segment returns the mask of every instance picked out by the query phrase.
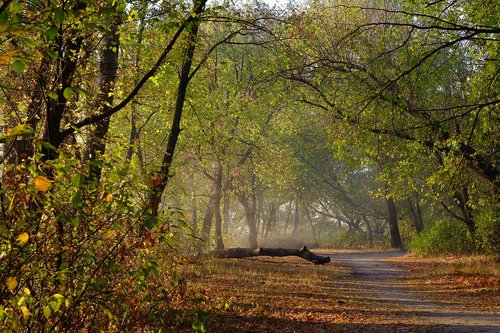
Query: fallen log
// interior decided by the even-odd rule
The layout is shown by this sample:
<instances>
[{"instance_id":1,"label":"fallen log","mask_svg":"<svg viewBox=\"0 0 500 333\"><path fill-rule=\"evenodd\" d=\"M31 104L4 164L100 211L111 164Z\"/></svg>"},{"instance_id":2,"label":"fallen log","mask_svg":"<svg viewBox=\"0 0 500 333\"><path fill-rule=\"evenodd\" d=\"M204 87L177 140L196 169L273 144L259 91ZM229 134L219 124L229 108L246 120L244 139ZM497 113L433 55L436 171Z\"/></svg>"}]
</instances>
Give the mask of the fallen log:
<instances>
[{"instance_id":1,"label":"fallen log","mask_svg":"<svg viewBox=\"0 0 500 333\"><path fill-rule=\"evenodd\" d=\"M297 256L309 261L315 264L320 264L322 265L330 262L330 257L317 255L310 251L305 246L300 249L271 248L232 248L217 250L213 252L214 257L221 258L242 258L260 256L282 257L289 256Z\"/></svg>"}]
</instances>

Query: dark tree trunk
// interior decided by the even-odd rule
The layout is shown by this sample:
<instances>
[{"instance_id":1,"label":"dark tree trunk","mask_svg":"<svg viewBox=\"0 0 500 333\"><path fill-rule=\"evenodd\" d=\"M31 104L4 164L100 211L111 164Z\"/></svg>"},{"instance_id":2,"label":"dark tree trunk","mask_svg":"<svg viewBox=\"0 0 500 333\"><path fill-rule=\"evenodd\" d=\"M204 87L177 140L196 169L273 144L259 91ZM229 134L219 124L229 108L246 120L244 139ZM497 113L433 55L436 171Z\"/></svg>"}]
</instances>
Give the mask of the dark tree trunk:
<instances>
[{"instance_id":1,"label":"dark tree trunk","mask_svg":"<svg viewBox=\"0 0 500 333\"><path fill-rule=\"evenodd\" d=\"M470 204L469 196L467 187L463 187L462 189L455 194L455 198L457 199L459 207L462 213L464 223L465 223L473 239L475 239L475 235L477 230L477 226L473 217L473 209Z\"/></svg>"},{"instance_id":2,"label":"dark tree trunk","mask_svg":"<svg viewBox=\"0 0 500 333\"><path fill-rule=\"evenodd\" d=\"M401 249L402 248L402 244L398 223L397 210L393 200L392 198L387 198L386 201L387 206L388 210L388 221L390 229L391 243L391 247L393 248L397 248Z\"/></svg>"},{"instance_id":3,"label":"dark tree trunk","mask_svg":"<svg viewBox=\"0 0 500 333\"><path fill-rule=\"evenodd\" d=\"M250 197L243 194L239 194L238 197L239 201L244 208L246 221L249 228L249 246L253 248L258 246L257 236L256 215L256 210L257 200L255 195L253 193Z\"/></svg>"},{"instance_id":4,"label":"dark tree trunk","mask_svg":"<svg viewBox=\"0 0 500 333\"><path fill-rule=\"evenodd\" d=\"M140 134L137 125L137 117L138 109L139 95L136 95L131 102L131 111L130 116L131 128L129 140L129 145L127 149L126 158L126 165L130 165L129 164L133 156L134 148L135 147L138 153L138 157L142 166L142 156L139 156L140 149L138 147L140 138ZM145 26L144 18L143 18L146 13L147 9L147 2L143 3L141 17L137 31L137 51L136 51L134 64L135 68L139 68L139 64L141 59L142 44ZM139 78L136 78L135 85L139 84Z\"/></svg>"},{"instance_id":5,"label":"dark tree trunk","mask_svg":"<svg viewBox=\"0 0 500 333\"><path fill-rule=\"evenodd\" d=\"M271 236L272 232L273 232L276 225L277 216L276 215L276 205L273 201L271 204L269 213L265 223L266 227L265 228L264 239L268 240Z\"/></svg>"},{"instance_id":6,"label":"dark tree trunk","mask_svg":"<svg viewBox=\"0 0 500 333\"><path fill-rule=\"evenodd\" d=\"M158 172L152 176L151 186L148 201L148 206L151 210L152 216L156 217L158 216L161 197L168 183L169 172L179 135L181 131L180 126L186 95L187 89L190 79L190 73L198 35L199 21L194 21L189 27L189 35L187 41L187 46L181 70L179 81L174 114L166 149L161 166ZM194 6L199 10L194 14L199 15L203 11L203 7Z\"/></svg>"},{"instance_id":7,"label":"dark tree trunk","mask_svg":"<svg viewBox=\"0 0 500 333\"><path fill-rule=\"evenodd\" d=\"M456 213L443 202L441 204L449 214L450 214L455 218L465 223L471 235L473 240L475 240L475 234L476 236L477 227L473 215L473 209L470 204L469 200L468 189L464 186L460 191L456 191L454 195L455 202L460 210L460 214Z\"/></svg>"},{"instance_id":8,"label":"dark tree trunk","mask_svg":"<svg viewBox=\"0 0 500 333\"><path fill-rule=\"evenodd\" d=\"M201 235L202 240L206 243L209 241L210 229L211 231L213 217L214 215L214 210L213 199L211 198L210 197L207 207L203 222L202 228Z\"/></svg>"},{"instance_id":9,"label":"dark tree trunk","mask_svg":"<svg viewBox=\"0 0 500 333\"><path fill-rule=\"evenodd\" d=\"M417 233L421 233L423 230L423 221L420 204L419 203L418 194L416 194L416 200L415 207L413 204L410 198L407 198L406 201L410 215L412 222L413 226L414 226Z\"/></svg>"},{"instance_id":10,"label":"dark tree trunk","mask_svg":"<svg viewBox=\"0 0 500 333\"><path fill-rule=\"evenodd\" d=\"M215 257L222 258L242 258L260 256L282 257L289 256L297 256L309 261L315 264L325 264L330 262L331 260L329 256L321 256L313 253L306 248L308 247L304 247L298 250L296 249L272 248L232 248L219 251L214 251L213 254Z\"/></svg>"},{"instance_id":11,"label":"dark tree trunk","mask_svg":"<svg viewBox=\"0 0 500 333\"><path fill-rule=\"evenodd\" d=\"M83 37L78 36L68 41L64 41L62 36L57 36L56 41L57 47L54 51L60 55L55 66L56 69L54 75L56 79L52 84L56 87L60 87L57 91L57 96L55 99L49 98L46 99L46 110L45 129L43 141L50 143L55 149L43 147L42 150L44 160L55 160L58 156L58 150L66 137L61 131L61 124L66 112L68 99L68 95L65 90L72 87L75 72L77 67L78 57L83 41Z\"/></svg>"},{"instance_id":12,"label":"dark tree trunk","mask_svg":"<svg viewBox=\"0 0 500 333\"><path fill-rule=\"evenodd\" d=\"M224 249L224 245L222 235L222 221L221 210L222 190L222 186L223 168L220 159L217 164L216 173L214 180L214 189L215 187L214 196L214 202L215 224L215 233L216 249Z\"/></svg>"},{"instance_id":13,"label":"dark tree trunk","mask_svg":"<svg viewBox=\"0 0 500 333\"><path fill-rule=\"evenodd\" d=\"M257 235L257 228L256 213L257 199L255 194L251 194L251 207L247 210L246 211L247 222L249 227L249 243L250 247L256 247L258 246Z\"/></svg>"}]
</instances>

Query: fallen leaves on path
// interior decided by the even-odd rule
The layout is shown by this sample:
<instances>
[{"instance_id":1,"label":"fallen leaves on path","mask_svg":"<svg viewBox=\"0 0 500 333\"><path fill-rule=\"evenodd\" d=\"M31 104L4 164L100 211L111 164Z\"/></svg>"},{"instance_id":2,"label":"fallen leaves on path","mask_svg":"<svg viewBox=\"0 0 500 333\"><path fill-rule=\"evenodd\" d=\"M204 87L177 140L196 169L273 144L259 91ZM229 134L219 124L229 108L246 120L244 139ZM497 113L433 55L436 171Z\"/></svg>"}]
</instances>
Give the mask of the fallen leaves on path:
<instances>
[{"instance_id":1,"label":"fallen leaves on path","mask_svg":"<svg viewBox=\"0 0 500 333\"><path fill-rule=\"evenodd\" d=\"M383 302L366 294L364 287L351 273L349 269L336 262L323 266L316 266L297 258L273 258L259 257L248 259L220 259L207 261L205 274L193 276L189 279L189 291L190 307L200 322L191 327L180 328L178 332L190 332L195 325L198 331L217 332L419 332L440 331L437 325L428 326L419 321L419 316L406 307L393 302ZM460 284L484 288L485 284L491 287L491 281L486 277L455 276L457 282L440 277L423 276L420 270L430 264L424 260L412 258L395 263L410 268L407 280L410 288L428 289L436 290L437 283L442 291L449 290ZM490 309L495 306L485 300L484 309ZM435 294L429 292L426 297L442 297L440 293ZM464 306L473 299L471 295L471 299L465 298ZM487 290L493 292L497 298L499 293L492 289Z\"/></svg>"}]
</instances>

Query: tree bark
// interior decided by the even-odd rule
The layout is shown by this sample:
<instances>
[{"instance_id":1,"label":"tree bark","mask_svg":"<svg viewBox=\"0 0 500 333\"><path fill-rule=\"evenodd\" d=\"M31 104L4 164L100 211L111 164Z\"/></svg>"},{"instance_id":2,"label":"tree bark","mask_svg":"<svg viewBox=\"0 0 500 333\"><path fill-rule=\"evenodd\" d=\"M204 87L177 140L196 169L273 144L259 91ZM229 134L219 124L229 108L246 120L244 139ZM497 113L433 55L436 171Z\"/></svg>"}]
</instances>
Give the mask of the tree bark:
<instances>
[{"instance_id":1,"label":"tree bark","mask_svg":"<svg viewBox=\"0 0 500 333\"><path fill-rule=\"evenodd\" d=\"M256 210L257 200L255 194L250 195L250 197L244 194L239 193L238 197L239 201L244 208L246 221L249 228L249 243L250 247L255 248L258 246L257 238L256 215Z\"/></svg>"},{"instance_id":2,"label":"tree bark","mask_svg":"<svg viewBox=\"0 0 500 333\"><path fill-rule=\"evenodd\" d=\"M316 231L314 226L312 222L312 217L311 219L310 213L307 207L305 207L306 216L307 216L309 223L310 224L313 236L314 243L317 244L318 242L316 234Z\"/></svg>"},{"instance_id":3,"label":"tree bark","mask_svg":"<svg viewBox=\"0 0 500 333\"><path fill-rule=\"evenodd\" d=\"M272 232L274 231L276 224L277 217L276 212L276 205L273 201L271 204L270 210L265 224L266 225L264 235L264 239L268 240L271 236Z\"/></svg>"},{"instance_id":4,"label":"tree bark","mask_svg":"<svg viewBox=\"0 0 500 333\"><path fill-rule=\"evenodd\" d=\"M283 231L283 236L285 236L289 225L292 213L292 209L291 204L288 204L287 207L287 213L286 217L285 224Z\"/></svg>"},{"instance_id":5,"label":"tree bark","mask_svg":"<svg viewBox=\"0 0 500 333\"><path fill-rule=\"evenodd\" d=\"M368 248L373 248L374 244L373 243L373 229L372 231L371 225L369 221L365 215L362 215L362 218L365 224L367 231L367 238Z\"/></svg>"},{"instance_id":6,"label":"tree bark","mask_svg":"<svg viewBox=\"0 0 500 333\"><path fill-rule=\"evenodd\" d=\"M137 94L131 101L131 112L130 116L131 128L129 139L129 145L127 149L126 158L126 165L128 166L133 156L134 146L136 147L139 145L140 135L139 131L137 127L137 116L139 95ZM135 56L134 65L136 69L139 68L139 64L141 59L141 54L144 31L145 27L144 16L141 17L137 31L137 48ZM144 3L142 7L142 15L145 15L147 10L147 3ZM135 78L135 85L139 84L139 78ZM137 152L140 150L136 148Z\"/></svg>"},{"instance_id":7,"label":"tree bark","mask_svg":"<svg viewBox=\"0 0 500 333\"><path fill-rule=\"evenodd\" d=\"M475 239L475 235L477 230L477 227L473 215L473 209L470 204L469 196L467 187L463 187L461 190L456 192L455 196L458 202L459 207L462 213L464 223L465 223L473 239Z\"/></svg>"},{"instance_id":8,"label":"tree bark","mask_svg":"<svg viewBox=\"0 0 500 333\"><path fill-rule=\"evenodd\" d=\"M242 258L260 256L282 257L289 256L297 256L309 261L315 264L328 264L331 260L329 256L321 256L313 253L306 248L308 247L304 247L301 249L267 248L232 248L213 252L213 255L218 258Z\"/></svg>"},{"instance_id":9,"label":"tree bark","mask_svg":"<svg viewBox=\"0 0 500 333\"><path fill-rule=\"evenodd\" d=\"M423 220L420 206L419 201L417 195L416 201L415 208L410 198L407 198L406 201L411 218L413 225L414 226L417 233L421 233L423 230Z\"/></svg>"},{"instance_id":10,"label":"tree bark","mask_svg":"<svg viewBox=\"0 0 500 333\"><path fill-rule=\"evenodd\" d=\"M91 110L100 113L105 112L110 109L114 99L114 89L118 66L118 57L119 39L117 17L114 17L115 23L112 23L110 28L106 33L103 39L103 43L100 54L99 67L100 74L97 84L97 96ZM90 165L90 175L89 179L99 182L102 171L102 163L99 163L100 156L104 155L106 147L106 137L109 129L110 121L110 116L96 123L88 141L84 159L88 161L94 161Z\"/></svg>"},{"instance_id":11,"label":"tree bark","mask_svg":"<svg viewBox=\"0 0 500 333\"><path fill-rule=\"evenodd\" d=\"M299 213L299 208L298 201L295 201L295 202L294 221L292 234L293 236L297 235L300 220Z\"/></svg>"},{"instance_id":12,"label":"tree bark","mask_svg":"<svg viewBox=\"0 0 500 333\"><path fill-rule=\"evenodd\" d=\"M210 198L208 203L206 212L204 218L202 227L201 236L202 240L206 243L209 241L210 229L211 231L213 217L214 215L214 211L213 198Z\"/></svg>"},{"instance_id":13,"label":"tree bark","mask_svg":"<svg viewBox=\"0 0 500 333\"><path fill-rule=\"evenodd\" d=\"M223 169L222 164L219 159L217 163L216 174L214 180L214 189L215 187L214 196L214 203L215 225L215 233L216 249L224 249L224 245L222 235L222 218L221 211L222 189L222 183Z\"/></svg>"},{"instance_id":14,"label":"tree bark","mask_svg":"<svg viewBox=\"0 0 500 333\"><path fill-rule=\"evenodd\" d=\"M393 200L390 196L389 198L386 199L386 202L388 210L388 221L390 229L391 243L391 247L394 248L402 248L402 244L398 223L397 210Z\"/></svg>"},{"instance_id":15,"label":"tree bark","mask_svg":"<svg viewBox=\"0 0 500 333\"><path fill-rule=\"evenodd\" d=\"M199 21L194 21L190 26L189 35L187 39L187 46L181 70L179 81L176 101L174 114L165 153L159 171L153 175L153 179L150 190L148 201L148 206L151 210L152 217L158 216L161 197L168 183L169 172L179 135L181 131L180 124L186 96L188 85L190 81L190 75L196 44L199 27ZM193 13L199 15L203 10L203 6L199 7L196 3L195 8L198 10Z\"/></svg>"}]
</instances>

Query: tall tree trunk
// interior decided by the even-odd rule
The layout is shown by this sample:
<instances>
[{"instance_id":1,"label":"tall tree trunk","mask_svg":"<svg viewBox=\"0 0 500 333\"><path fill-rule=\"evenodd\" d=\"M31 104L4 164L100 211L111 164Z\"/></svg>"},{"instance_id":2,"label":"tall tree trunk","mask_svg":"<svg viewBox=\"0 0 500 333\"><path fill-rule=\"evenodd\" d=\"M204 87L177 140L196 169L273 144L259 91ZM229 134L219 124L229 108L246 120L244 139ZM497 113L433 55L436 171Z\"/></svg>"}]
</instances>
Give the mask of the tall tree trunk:
<instances>
[{"instance_id":1,"label":"tall tree trunk","mask_svg":"<svg viewBox=\"0 0 500 333\"><path fill-rule=\"evenodd\" d=\"M456 213L442 201L441 204L450 215L466 224L467 227L473 239L475 239L476 230L477 228L473 215L473 209L471 205L469 199L468 190L465 186L461 189L456 191L454 195L454 202L460 210L460 214Z\"/></svg>"},{"instance_id":2,"label":"tall tree trunk","mask_svg":"<svg viewBox=\"0 0 500 333\"><path fill-rule=\"evenodd\" d=\"M421 233L423 230L423 222L421 210L418 198L418 194L416 194L416 202L415 207L413 204L410 198L407 198L406 201L410 215L412 222L413 226L414 226L417 233Z\"/></svg>"},{"instance_id":3,"label":"tall tree trunk","mask_svg":"<svg viewBox=\"0 0 500 333\"><path fill-rule=\"evenodd\" d=\"M179 135L181 131L180 126L186 95L188 85L190 81L190 73L194 54L196 46L196 43L200 21L195 19L189 27L189 35L187 39L187 45L180 74L174 114L165 153L162 162L161 166L158 172L152 175L151 186L148 201L148 206L151 210L152 216L157 217L159 212L159 207L162 195L168 183L169 172ZM194 15L200 15L203 10L204 6L200 6L196 0ZM205 3L205 0L200 3Z\"/></svg>"},{"instance_id":4,"label":"tall tree trunk","mask_svg":"<svg viewBox=\"0 0 500 333\"><path fill-rule=\"evenodd\" d=\"M131 112L130 116L131 128L129 139L129 144L127 149L126 158L126 165L128 166L131 160L133 155L134 147L137 147L139 144L139 131L137 127L137 117L138 109L139 95L137 94L131 101ZM135 56L134 64L135 68L139 68L141 58L142 44L145 26L144 17L146 13L148 4L144 2L141 9L142 10L141 17L137 31L137 48ZM139 76L135 80L134 85L137 85L139 81ZM138 152L140 151L136 148Z\"/></svg>"},{"instance_id":5,"label":"tall tree trunk","mask_svg":"<svg viewBox=\"0 0 500 333\"><path fill-rule=\"evenodd\" d=\"M272 232L273 232L276 225L277 216L276 215L276 205L273 201L270 206L269 214L268 214L265 225L265 231L263 235L264 239L268 240L271 236Z\"/></svg>"},{"instance_id":6,"label":"tall tree trunk","mask_svg":"<svg viewBox=\"0 0 500 333\"><path fill-rule=\"evenodd\" d=\"M287 214L285 222L285 224L283 232L283 236L285 236L289 225L292 213L292 207L290 203L288 206L287 204Z\"/></svg>"},{"instance_id":7,"label":"tall tree trunk","mask_svg":"<svg viewBox=\"0 0 500 333\"><path fill-rule=\"evenodd\" d=\"M193 190L191 201L191 226L193 235L195 235L196 236L198 232L198 222L197 205L197 201L196 194Z\"/></svg>"},{"instance_id":8,"label":"tall tree trunk","mask_svg":"<svg viewBox=\"0 0 500 333\"><path fill-rule=\"evenodd\" d=\"M118 51L119 45L118 22L118 18L114 17L114 22L104 36L100 54L99 67L100 75L97 82L97 96L92 107L92 112L102 113L107 111L111 108L114 98L114 88L117 74L118 64ZM90 164L90 180L94 180L98 182L101 176L102 170L102 163L99 163L100 156L104 155L106 147L106 138L109 128L110 116L96 123L89 137L85 154L83 159L94 162Z\"/></svg>"},{"instance_id":9,"label":"tall tree trunk","mask_svg":"<svg viewBox=\"0 0 500 333\"><path fill-rule=\"evenodd\" d=\"M229 228L230 222L229 224L230 218L230 206L229 193L226 187L226 185L223 190L223 234L227 236Z\"/></svg>"},{"instance_id":10,"label":"tall tree trunk","mask_svg":"<svg viewBox=\"0 0 500 333\"><path fill-rule=\"evenodd\" d=\"M397 210L393 200L392 197L386 198L386 202L388 210L388 221L390 229L391 243L391 247L394 248L402 248L402 244L398 223Z\"/></svg>"},{"instance_id":11,"label":"tall tree trunk","mask_svg":"<svg viewBox=\"0 0 500 333\"><path fill-rule=\"evenodd\" d=\"M258 247L257 234L256 209L257 203L257 199L255 193L252 193L251 198L252 205L251 209L248 210L246 215L249 228L249 246L252 247Z\"/></svg>"},{"instance_id":12,"label":"tall tree trunk","mask_svg":"<svg viewBox=\"0 0 500 333\"><path fill-rule=\"evenodd\" d=\"M457 199L459 207L462 213L464 223L465 223L474 241L477 229L477 227L473 215L473 209L470 203L468 191L468 187L463 187L461 190L456 192L455 197Z\"/></svg>"},{"instance_id":13,"label":"tall tree trunk","mask_svg":"<svg viewBox=\"0 0 500 333\"><path fill-rule=\"evenodd\" d=\"M367 240L368 248L373 248L374 244L373 243L373 231L371 227L371 225L369 221L365 215L362 215L362 218L366 227L367 233Z\"/></svg>"},{"instance_id":14,"label":"tall tree trunk","mask_svg":"<svg viewBox=\"0 0 500 333\"><path fill-rule=\"evenodd\" d=\"M305 208L306 216L307 216L309 223L311 227L314 243L318 244L318 240L317 240L315 228L312 222L312 219L310 215L309 209L306 206Z\"/></svg>"},{"instance_id":15,"label":"tall tree trunk","mask_svg":"<svg viewBox=\"0 0 500 333\"><path fill-rule=\"evenodd\" d=\"M196 235L198 234L198 209L197 205L198 205L194 183L194 172L192 172L190 176L191 187L193 185L193 189L191 193L191 226L193 234Z\"/></svg>"},{"instance_id":16,"label":"tall tree trunk","mask_svg":"<svg viewBox=\"0 0 500 333\"><path fill-rule=\"evenodd\" d=\"M292 235L295 236L297 235L299 226L300 219L300 215L298 201L295 201L294 220Z\"/></svg>"},{"instance_id":17,"label":"tall tree trunk","mask_svg":"<svg viewBox=\"0 0 500 333\"><path fill-rule=\"evenodd\" d=\"M258 233L260 228L261 231L260 234L262 237L265 229L265 225L264 216L265 216L264 211L264 196L262 191L258 194L257 198L256 219L256 228Z\"/></svg>"},{"instance_id":18,"label":"tall tree trunk","mask_svg":"<svg viewBox=\"0 0 500 333\"><path fill-rule=\"evenodd\" d=\"M221 210L222 188L222 183L223 169L222 164L220 160L218 160L216 170L216 174L214 180L214 202L215 224L215 233L216 249L224 249L224 245L222 235L222 221Z\"/></svg>"},{"instance_id":19,"label":"tall tree trunk","mask_svg":"<svg viewBox=\"0 0 500 333\"><path fill-rule=\"evenodd\" d=\"M202 228L201 235L202 240L206 243L209 241L210 229L211 231L213 217L214 215L214 205L213 198L210 198L207 207L203 222Z\"/></svg>"},{"instance_id":20,"label":"tall tree trunk","mask_svg":"<svg viewBox=\"0 0 500 333\"><path fill-rule=\"evenodd\" d=\"M248 196L244 194L240 193L238 196L239 201L244 208L246 221L249 228L249 246L253 248L258 247L257 236L256 213L257 198L256 198L255 194Z\"/></svg>"}]
</instances>

